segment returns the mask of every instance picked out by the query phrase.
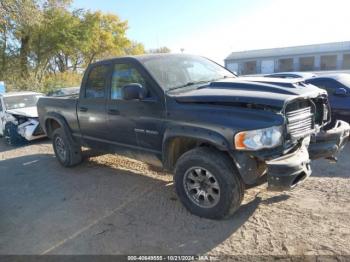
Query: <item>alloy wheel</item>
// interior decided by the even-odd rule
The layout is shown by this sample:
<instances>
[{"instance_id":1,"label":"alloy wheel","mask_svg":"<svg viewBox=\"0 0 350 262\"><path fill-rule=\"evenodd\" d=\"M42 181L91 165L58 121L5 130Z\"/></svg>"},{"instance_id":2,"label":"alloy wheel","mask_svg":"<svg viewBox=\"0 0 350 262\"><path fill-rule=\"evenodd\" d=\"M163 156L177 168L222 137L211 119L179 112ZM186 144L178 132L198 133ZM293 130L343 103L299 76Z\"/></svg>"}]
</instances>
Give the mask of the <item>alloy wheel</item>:
<instances>
[{"instance_id":1,"label":"alloy wheel","mask_svg":"<svg viewBox=\"0 0 350 262\"><path fill-rule=\"evenodd\" d=\"M185 174L183 178L183 185L186 193L189 198L193 203L202 208L210 208L215 206L219 202L220 198L220 187L216 178L213 174L206 169L201 167L193 167L188 169Z\"/></svg>"}]
</instances>

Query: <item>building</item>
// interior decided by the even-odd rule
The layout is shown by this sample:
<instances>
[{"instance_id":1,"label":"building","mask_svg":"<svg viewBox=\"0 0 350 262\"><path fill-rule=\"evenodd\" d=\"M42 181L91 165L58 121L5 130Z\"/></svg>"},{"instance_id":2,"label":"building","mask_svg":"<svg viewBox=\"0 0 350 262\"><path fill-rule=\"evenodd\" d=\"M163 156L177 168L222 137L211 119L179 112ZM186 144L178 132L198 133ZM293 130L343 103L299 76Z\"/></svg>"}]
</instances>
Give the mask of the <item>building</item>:
<instances>
[{"instance_id":1,"label":"building","mask_svg":"<svg viewBox=\"0 0 350 262\"><path fill-rule=\"evenodd\" d=\"M350 41L345 42L341 42L321 44L278 48L256 50L237 52L231 53L225 60L225 66L230 70L242 75L257 74L267 74L277 72L300 71L317 71L340 70L350 70Z\"/></svg>"}]
</instances>

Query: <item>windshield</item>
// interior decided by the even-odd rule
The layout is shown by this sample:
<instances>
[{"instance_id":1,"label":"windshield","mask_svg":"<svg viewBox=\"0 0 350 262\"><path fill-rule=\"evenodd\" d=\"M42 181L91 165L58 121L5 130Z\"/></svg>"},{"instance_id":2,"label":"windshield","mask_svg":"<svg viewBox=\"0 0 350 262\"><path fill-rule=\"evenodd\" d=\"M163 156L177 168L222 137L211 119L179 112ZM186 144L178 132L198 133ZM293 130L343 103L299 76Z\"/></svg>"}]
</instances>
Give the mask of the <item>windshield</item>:
<instances>
[{"instance_id":1,"label":"windshield","mask_svg":"<svg viewBox=\"0 0 350 262\"><path fill-rule=\"evenodd\" d=\"M160 85L166 91L179 88L183 88L197 84L213 81L229 77L231 78L235 77L235 75L223 67L205 58L195 56L181 55L169 55L167 56L158 56L152 57L143 62L144 65Z\"/></svg>"},{"instance_id":2,"label":"windshield","mask_svg":"<svg viewBox=\"0 0 350 262\"><path fill-rule=\"evenodd\" d=\"M42 96L38 95L22 95L18 96L14 96L4 97L4 101L6 109L9 110L36 106L38 99Z\"/></svg>"}]
</instances>

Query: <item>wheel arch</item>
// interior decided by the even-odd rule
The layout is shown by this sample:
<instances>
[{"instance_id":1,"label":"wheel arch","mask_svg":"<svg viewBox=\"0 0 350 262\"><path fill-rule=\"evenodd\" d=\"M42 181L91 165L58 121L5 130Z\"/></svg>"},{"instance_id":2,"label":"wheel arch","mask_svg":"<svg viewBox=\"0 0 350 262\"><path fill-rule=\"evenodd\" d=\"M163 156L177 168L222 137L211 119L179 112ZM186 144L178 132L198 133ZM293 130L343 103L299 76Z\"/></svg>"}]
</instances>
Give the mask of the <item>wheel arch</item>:
<instances>
[{"instance_id":1,"label":"wheel arch","mask_svg":"<svg viewBox=\"0 0 350 262\"><path fill-rule=\"evenodd\" d=\"M60 115L55 113L49 113L45 119L44 124L44 128L46 133L49 138L52 138L52 135L55 129L56 130L58 128L63 128L65 131L67 135L71 137L71 132L69 127L66 121L63 116Z\"/></svg>"},{"instance_id":2,"label":"wheel arch","mask_svg":"<svg viewBox=\"0 0 350 262\"><path fill-rule=\"evenodd\" d=\"M228 151L228 141L221 135L213 131L200 128L192 127L173 127L168 129L165 133L163 141L163 165L165 169L171 171L173 170L178 159L186 152L196 147L200 147L204 146L214 148L219 151L226 152Z\"/></svg>"}]
</instances>

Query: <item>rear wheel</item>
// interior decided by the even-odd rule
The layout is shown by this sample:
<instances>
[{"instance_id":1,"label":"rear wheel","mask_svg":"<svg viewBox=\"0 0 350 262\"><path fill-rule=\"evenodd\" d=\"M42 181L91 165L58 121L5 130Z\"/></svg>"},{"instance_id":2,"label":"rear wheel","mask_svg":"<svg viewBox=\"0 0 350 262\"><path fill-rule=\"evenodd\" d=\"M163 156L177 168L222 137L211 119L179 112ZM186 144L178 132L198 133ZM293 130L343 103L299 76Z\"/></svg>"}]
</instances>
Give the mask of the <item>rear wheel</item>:
<instances>
[{"instance_id":1,"label":"rear wheel","mask_svg":"<svg viewBox=\"0 0 350 262\"><path fill-rule=\"evenodd\" d=\"M22 145L27 141L19 134L18 133L18 126L11 122L5 124L4 137L6 142L10 145L16 146L21 145Z\"/></svg>"},{"instance_id":2,"label":"rear wheel","mask_svg":"<svg viewBox=\"0 0 350 262\"><path fill-rule=\"evenodd\" d=\"M77 165L82 162L82 156L81 147L74 142L69 139L65 132L63 128L58 128L56 129L55 129L52 135L53 139L53 147L56 157L61 164L66 167L69 167Z\"/></svg>"},{"instance_id":3,"label":"rear wheel","mask_svg":"<svg viewBox=\"0 0 350 262\"><path fill-rule=\"evenodd\" d=\"M244 186L230 158L225 154L219 151L212 149L211 148L196 148L187 152L181 156L176 165L175 172L175 184L177 193L181 201L188 210L194 214L202 217L214 219L219 219L227 217L231 215L239 208L244 196Z\"/></svg>"}]
</instances>

